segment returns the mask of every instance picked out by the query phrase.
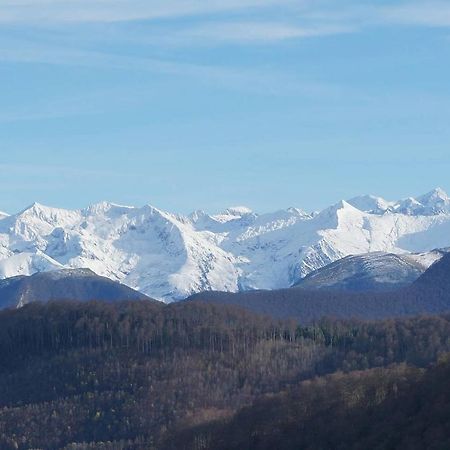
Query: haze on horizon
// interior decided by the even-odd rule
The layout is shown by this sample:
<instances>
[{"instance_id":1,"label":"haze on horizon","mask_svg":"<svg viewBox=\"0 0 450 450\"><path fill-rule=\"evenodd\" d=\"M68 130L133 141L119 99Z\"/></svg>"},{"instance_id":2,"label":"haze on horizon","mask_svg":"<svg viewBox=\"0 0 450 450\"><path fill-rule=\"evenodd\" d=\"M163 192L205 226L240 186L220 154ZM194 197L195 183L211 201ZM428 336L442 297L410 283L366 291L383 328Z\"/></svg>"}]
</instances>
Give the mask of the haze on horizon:
<instances>
[{"instance_id":1,"label":"haze on horizon","mask_svg":"<svg viewBox=\"0 0 450 450\"><path fill-rule=\"evenodd\" d=\"M78 209L102 200L137 206L150 203L167 210L186 213L199 208L215 213L231 205L246 205L261 213L295 205L310 212L361 194L375 194L391 200L422 194L439 185L449 192L450 136L448 121L450 106L450 3L441 1L290 1L254 0L202 2L198 1L82 0L36 0L20 2L5 1L0 7L0 79L1 91L0 132L0 209L13 213L36 201L53 206Z\"/></svg>"}]
</instances>

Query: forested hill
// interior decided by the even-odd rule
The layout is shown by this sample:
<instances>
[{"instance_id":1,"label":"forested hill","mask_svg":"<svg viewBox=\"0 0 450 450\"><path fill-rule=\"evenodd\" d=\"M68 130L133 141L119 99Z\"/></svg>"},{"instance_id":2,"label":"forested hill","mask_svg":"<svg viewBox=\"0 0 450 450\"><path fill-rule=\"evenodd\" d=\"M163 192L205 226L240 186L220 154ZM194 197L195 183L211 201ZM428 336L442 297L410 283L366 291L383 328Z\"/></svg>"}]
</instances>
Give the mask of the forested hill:
<instances>
[{"instance_id":1,"label":"forested hill","mask_svg":"<svg viewBox=\"0 0 450 450\"><path fill-rule=\"evenodd\" d=\"M97 275L89 269L66 269L54 271L38 273L28 276L17 276L0 281L0 309L11 307L19 307L29 303L38 301L43 302L54 300L73 300L80 301L99 300L107 302L113 302L127 300L142 300L155 302L157 301L122 284Z\"/></svg>"},{"instance_id":2,"label":"forested hill","mask_svg":"<svg viewBox=\"0 0 450 450\"><path fill-rule=\"evenodd\" d=\"M442 450L450 449L450 359L446 356L435 366L425 370L402 365L346 373L338 373L317 379L305 381L278 394L258 400L253 406L244 409L232 418L188 430L178 436L174 448L199 449L197 443L201 440L210 448L216 450L260 450L281 449L285 450L318 449L348 450L377 449Z\"/></svg>"},{"instance_id":3,"label":"forested hill","mask_svg":"<svg viewBox=\"0 0 450 450\"><path fill-rule=\"evenodd\" d=\"M264 447L265 438L240 447L242 435L236 434L229 448L330 448L324 445L297 447L285 446L277 433L292 430L295 415L283 415L286 408L297 408L297 404L284 406L284 392L296 393L293 401L306 395L312 400L299 418L309 429L326 430L327 416L321 419L321 412L330 407L342 412L342 422L335 422L334 436L338 436L352 419L347 410L355 405L363 409L381 404L396 389L403 396L408 385L421 381L424 372L450 349L450 316L422 317L375 322L339 321L322 321L313 326L300 326L294 321L281 321L259 316L235 307L189 302L167 306L148 302L99 303L50 302L46 304L34 303L19 309L0 312L0 449L108 449L112 450L185 449L190 450L228 448L223 442L224 431L235 429L237 421L246 418L244 431L261 425L269 434L271 446ZM259 415L260 407L269 397L275 400L266 407L276 416L279 400L282 413L276 428L265 428L264 420L271 415ZM444 425L431 415L424 428L445 433ZM344 386L353 386L356 380L361 393L356 404ZM309 385L301 382L319 377L323 377ZM389 368L388 372L370 370L374 368ZM427 396L421 399L431 408ZM346 433L347 444L354 441ZM335 372L335 377L322 378Z\"/></svg>"},{"instance_id":4,"label":"forested hill","mask_svg":"<svg viewBox=\"0 0 450 450\"><path fill-rule=\"evenodd\" d=\"M236 293L220 292L205 292L192 296L188 301L201 301L222 304L238 305L254 312L270 315L277 318L288 318L295 319L303 323L311 323L324 317L347 318L353 317L368 320L425 314L438 314L450 311L450 253L444 255L441 260L432 265L420 278L411 285L400 289L383 292L348 292L340 291L308 290L296 287L288 289L260 291L252 291Z\"/></svg>"}]
</instances>

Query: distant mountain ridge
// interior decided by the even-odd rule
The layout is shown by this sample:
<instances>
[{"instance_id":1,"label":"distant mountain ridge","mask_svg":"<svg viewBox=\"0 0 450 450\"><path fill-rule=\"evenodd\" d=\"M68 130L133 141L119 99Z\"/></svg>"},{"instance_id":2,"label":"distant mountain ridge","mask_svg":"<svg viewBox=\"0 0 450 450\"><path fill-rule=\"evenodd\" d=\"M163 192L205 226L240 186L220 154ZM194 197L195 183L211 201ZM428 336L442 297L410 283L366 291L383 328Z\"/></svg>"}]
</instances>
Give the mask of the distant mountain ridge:
<instances>
[{"instance_id":1,"label":"distant mountain ridge","mask_svg":"<svg viewBox=\"0 0 450 450\"><path fill-rule=\"evenodd\" d=\"M450 213L450 199L446 192L441 188L437 188L432 191L416 198L410 197L394 202L386 200L380 197L369 195L354 198L348 201L353 206L363 211L378 214L382 214L386 212L390 212L411 215L423 215L427 216Z\"/></svg>"},{"instance_id":2,"label":"distant mountain ridge","mask_svg":"<svg viewBox=\"0 0 450 450\"><path fill-rule=\"evenodd\" d=\"M29 276L18 276L0 281L0 309L21 307L27 304L35 302L61 301L65 300L76 301L90 301L95 300L108 302L142 300L150 301L154 300L126 286L122 285L107 278L100 277L88 269L66 269L57 271L39 273Z\"/></svg>"},{"instance_id":3,"label":"distant mountain ridge","mask_svg":"<svg viewBox=\"0 0 450 450\"><path fill-rule=\"evenodd\" d=\"M272 213L258 214L245 207L233 207L213 216L199 210L187 216L169 213L149 205L138 208L103 202L78 211L52 208L36 203L17 214L0 216L0 279L62 269L89 268L97 274L120 282L149 296L169 302L182 299L200 291L221 291L234 292L258 289L275 289L286 288L296 283L311 272L347 256L378 252L392 253L398 255L425 252L450 246L450 199L441 188L419 197L393 202L371 196L363 196L340 202L318 213L307 213L297 208L290 208Z\"/></svg>"},{"instance_id":4,"label":"distant mountain ridge","mask_svg":"<svg viewBox=\"0 0 450 450\"><path fill-rule=\"evenodd\" d=\"M186 301L200 301L210 303L236 305L258 313L264 314L277 318L298 320L303 323L310 323L328 317L349 319L356 318L368 320L381 319L428 314L440 314L450 311L450 253L444 253L442 257L430 266L418 279L408 286L392 290L373 292L352 292L314 289L310 290L294 287L289 289L273 290L262 290L236 293L218 292L205 292L193 295Z\"/></svg>"},{"instance_id":5,"label":"distant mountain ridge","mask_svg":"<svg viewBox=\"0 0 450 450\"><path fill-rule=\"evenodd\" d=\"M306 289L314 289L364 292L390 290L409 285L419 278L431 264L439 260L449 249L443 249L425 253L398 255L392 253L376 252L359 255L353 255L345 257L322 268L315 270L297 282L294 286Z\"/></svg>"}]
</instances>

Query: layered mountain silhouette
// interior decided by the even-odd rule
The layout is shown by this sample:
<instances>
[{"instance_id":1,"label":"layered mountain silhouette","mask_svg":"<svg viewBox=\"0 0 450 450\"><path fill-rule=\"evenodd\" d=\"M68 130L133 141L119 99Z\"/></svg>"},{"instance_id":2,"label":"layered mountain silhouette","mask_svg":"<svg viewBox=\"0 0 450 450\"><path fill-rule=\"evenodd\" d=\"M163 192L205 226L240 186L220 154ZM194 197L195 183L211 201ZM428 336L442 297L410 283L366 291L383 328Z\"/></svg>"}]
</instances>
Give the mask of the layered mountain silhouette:
<instances>
[{"instance_id":1,"label":"layered mountain silhouette","mask_svg":"<svg viewBox=\"0 0 450 450\"><path fill-rule=\"evenodd\" d=\"M390 290L406 286L417 280L433 262L439 260L449 249L438 249L433 251L419 254L407 254L399 255L391 253L379 252L348 256L312 272L297 282L295 286L307 289L317 289L343 291L357 291L361 292Z\"/></svg>"},{"instance_id":2,"label":"layered mountain silhouette","mask_svg":"<svg viewBox=\"0 0 450 450\"><path fill-rule=\"evenodd\" d=\"M349 255L382 252L399 255L423 253L450 245L450 197L441 189L435 189L427 194L399 201L390 201L377 197L365 196L339 202L318 212L305 212L295 207L260 214L244 207L233 207L214 215L199 210L187 216L168 212L152 206L130 207L104 202L77 211L50 207L37 203L11 216L0 215L0 279L62 269L89 268L99 275L105 276L167 303L183 299L200 291L223 291L234 292L258 289L277 289L288 288L312 272Z\"/></svg>"},{"instance_id":3,"label":"layered mountain silhouette","mask_svg":"<svg viewBox=\"0 0 450 450\"><path fill-rule=\"evenodd\" d=\"M97 275L89 269L81 269L71 270L67 269L58 271L38 273L31 276L18 276L0 281L0 308L20 307L33 302L44 302L60 300L81 301L88 301L95 300L109 302L136 300L147 300L156 301L139 292L119 283Z\"/></svg>"},{"instance_id":4,"label":"layered mountain silhouette","mask_svg":"<svg viewBox=\"0 0 450 450\"><path fill-rule=\"evenodd\" d=\"M194 300L217 303L238 305L253 311L279 318L290 318L298 320L303 323L309 323L325 317L370 319L378 319L423 314L437 314L450 311L450 254L446 253L413 283L406 287L380 292L356 292L317 290L311 290L295 287L288 289L265 291L261 290L237 293L213 292L204 292L190 297L188 301Z\"/></svg>"}]
</instances>

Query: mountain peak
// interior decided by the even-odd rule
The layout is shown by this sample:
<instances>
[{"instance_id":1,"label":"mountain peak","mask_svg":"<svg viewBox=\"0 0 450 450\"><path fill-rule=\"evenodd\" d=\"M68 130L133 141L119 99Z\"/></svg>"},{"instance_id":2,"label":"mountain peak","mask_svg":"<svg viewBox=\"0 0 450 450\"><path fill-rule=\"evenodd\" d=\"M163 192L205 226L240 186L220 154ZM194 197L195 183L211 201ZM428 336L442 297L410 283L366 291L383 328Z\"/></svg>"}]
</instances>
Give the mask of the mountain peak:
<instances>
[{"instance_id":1,"label":"mountain peak","mask_svg":"<svg viewBox=\"0 0 450 450\"><path fill-rule=\"evenodd\" d=\"M230 215L238 217L242 217L244 215L252 214L253 211L249 208L245 206L233 206L226 209L223 214L226 215Z\"/></svg>"},{"instance_id":2,"label":"mountain peak","mask_svg":"<svg viewBox=\"0 0 450 450\"><path fill-rule=\"evenodd\" d=\"M289 286L301 276L345 256L376 251L400 253L421 252L450 246L450 203L442 189L435 189L419 201L411 198L389 206L388 213L378 212L384 208L383 199L373 196L357 197L362 204L343 200L319 213L304 216L301 210L290 208L259 215L242 206L228 208L222 215L211 216L202 211L196 211L188 217L167 212L149 205L133 208L106 202L96 204L87 209L73 211L48 207L35 202L24 212L0 221L0 278L66 268L90 267L95 272L138 289L154 297L175 300L202 290L270 289Z\"/></svg>"},{"instance_id":3,"label":"mountain peak","mask_svg":"<svg viewBox=\"0 0 450 450\"><path fill-rule=\"evenodd\" d=\"M88 268L81 268L75 269L64 268L45 272L38 272L30 276L36 278L43 277L47 277L48 279L55 280L72 277L94 277L98 276L94 271Z\"/></svg>"},{"instance_id":4,"label":"mountain peak","mask_svg":"<svg viewBox=\"0 0 450 450\"><path fill-rule=\"evenodd\" d=\"M361 217L364 213L360 210L356 208L346 201L342 200L332 206L327 208L319 213L316 217L324 228L331 228L338 227L341 222L344 221L347 223L356 222L354 223L359 223Z\"/></svg>"},{"instance_id":5,"label":"mountain peak","mask_svg":"<svg viewBox=\"0 0 450 450\"><path fill-rule=\"evenodd\" d=\"M37 202L36 202L13 216L9 216L12 218L14 217L29 220L36 220L46 222L54 222L60 220L69 220L75 216L79 214L79 211L59 208L50 207Z\"/></svg>"},{"instance_id":6,"label":"mountain peak","mask_svg":"<svg viewBox=\"0 0 450 450\"><path fill-rule=\"evenodd\" d=\"M438 187L433 190L430 192L434 195L437 195L443 198L449 199L448 198L448 193L447 195L446 191L439 187Z\"/></svg>"},{"instance_id":7,"label":"mountain peak","mask_svg":"<svg viewBox=\"0 0 450 450\"><path fill-rule=\"evenodd\" d=\"M445 191L441 188L437 188L417 198L410 197L400 201L395 206L395 211L407 215L417 215L428 216L437 215L445 213L450 213L450 199Z\"/></svg>"},{"instance_id":8,"label":"mountain peak","mask_svg":"<svg viewBox=\"0 0 450 450\"><path fill-rule=\"evenodd\" d=\"M151 216L155 216L164 218L165 219L170 219L176 218L180 217L176 215L169 212L167 212L150 204L146 204L142 209L145 213L149 213Z\"/></svg>"},{"instance_id":9,"label":"mountain peak","mask_svg":"<svg viewBox=\"0 0 450 450\"><path fill-rule=\"evenodd\" d=\"M134 209L134 208L135 207L122 205L110 202L104 201L93 204L86 209L86 210L89 214L93 214L106 213L111 211L112 210L117 210L121 212L126 212L126 211Z\"/></svg>"},{"instance_id":10,"label":"mountain peak","mask_svg":"<svg viewBox=\"0 0 450 450\"><path fill-rule=\"evenodd\" d=\"M365 195L361 196L357 196L347 201L354 207L364 212L372 213L377 214L381 214L387 211L393 207L394 203L373 195Z\"/></svg>"},{"instance_id":11,"label":"mountain peak","mask_svg":"<svg viewBox=\"0 0 450 450\"><path fill-rule=\"evenodd\" d=\"M195 223L201 219L207 217L209 217L207 213L203 210L202 209L198 209L189 214L188 218Z\"/></svg>"},{"instance_id":12,"label":"mountain peak","mask_svg":"<svg viewBox=\"0 0 450 450\"><path fill-rule=\"evenodd\" d=\"M25 213L32 212L30 213L38 212L49 209L52 209L44 205L37 202L33 202L32 204L28 206L18 213L18 215L21 215Z\"/></svg>"},{"instance_id":13,"label":"mountain peak","mask_svg":"<svg viewBox=\"0 0 450 450\"><path fill-rule=\"evenodd\" d=\"M342 200L337 203L339 209L347 209L349 208L354 209L354 207L349 203L345 200Z\"/></svg>"},{"instance_id":14,"label":"mountain peak","mask_svg":"<svg viewBox=\"0 0 450 450\"><path fill-rule=\"evenodd\" d=\"M330 207L325 209L322 213L334 214L342 210L352 211L356 211L361 212L361 211L348 202L344 200L340 200L340 201Z\"/></svg>"},{"instance_id":15,"label":"mountain peak","mask_svg":"<svg viewBox=\"0 0 450 450\"><path fill-rule=\"evenodd\" d=\"M438 187L424 195L420 196L417 200L421 203L425 205L429 205L430 204L434 205L439 202L449 202L450 200L447 194L443 189Z\"/></svg>"}]
</instances>

